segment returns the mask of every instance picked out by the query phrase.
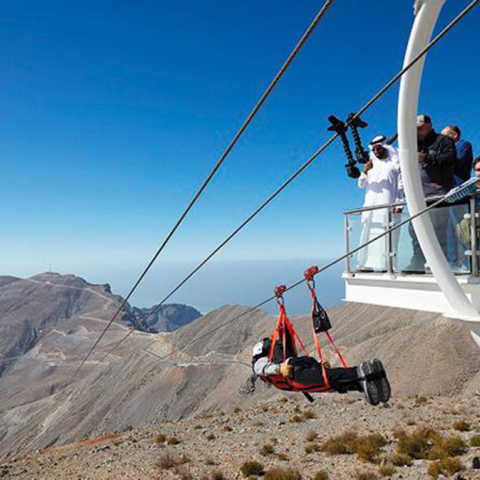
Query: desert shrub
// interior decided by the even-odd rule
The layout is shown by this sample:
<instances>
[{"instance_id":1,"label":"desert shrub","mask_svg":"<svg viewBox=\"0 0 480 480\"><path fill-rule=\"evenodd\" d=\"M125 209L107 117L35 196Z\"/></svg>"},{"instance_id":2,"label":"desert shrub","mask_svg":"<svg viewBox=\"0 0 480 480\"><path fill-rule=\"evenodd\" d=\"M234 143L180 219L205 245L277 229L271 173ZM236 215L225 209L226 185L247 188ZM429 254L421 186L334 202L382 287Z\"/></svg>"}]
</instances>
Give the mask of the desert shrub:
<instances>
[{"instance_id":1,"label":"desert shrub","mask_svg":"<svg viewBox=\"0 0 480 480\"><path fill-rule=\"evenodd\" d=\"M404 466L410 466L412 463L412 458L408 455L400 453L397 453L389 457L389 461L395 466L401 467Z\"/></svg>"},{"instance_id":2,"label":"desert shrub","mask_svg":"<svg viewBox=\"0 0 480 480\"><path fill-rule=\"evenodd\" d=\"M321 451L322 448L321 447L318 443L310 443L305 446L305 452L308 454L315 452Z\"/></svg>"},{"instance_id":3,"label":"desert shrub","mask_svg":"<svg viewBox=\"0 0 480 480\"><path fill-rule=\"evenodd\" d=\"M277 458L282 461L288 461L289 459L288 455L282 452L276 454Z\"/></svg>"},{"instance_id":4,"label":"desert shrub","mask_svg":"<svg viewBox=\"0 0 480 480\"><path fill-rule=\"evenodd\" d=\"M238 406L234 408L233 412L237 414L241 412L242 411L240 407L239 408Z\"/></svg>"},{"instance_id":5,"label":"desert shrub","mask_svg":"<svg viewBox=\"0 0 480 480\"><path fill-rule=\"evenodd\" d=\"M281 397L279 400L279 402L284 404L287 403L289 402L287 401L289 401L287 397L283 396L285 397Z\"/></svg>"},{"instance_id":6,"label":"desert shrub","mask_svg":"<svg viewBox=\"0 0 480 480\"><path fill-rule=\"evenodd\" d=\"M200 425L195 425L194 428L194 430L197 430L202 429L202 426Z\"/></svg>"},{"instance_id":7,"label":"desert shrub","mask_svg":"<svg viewBox=\"0 0 480 480\"><path fill-rule=\"evenodd\" d=\"M296 414L291 417L291 422L294 423L300 423L304 421L304 418L300 415Z\"/></svg>"},{"instance_id":8,"label":"desert shrub","mask_svg":"<svg viewBox=\"0 0 480 480\"><path fill-rule=\"evenodd\" d=\"M470 440L470 446L473 447L480 447L480 435L477 434L477 435L472 436Z\"/></svg>"},{"instance_id":9,"label":"desert shrub","mask_svg":"<svg viewBox=\"0 0 480 480\"><path fill-rule=\"evenodd\" d=\"M174 456L171 453L167 452L161 456L159 461L157 463L157 467L161 469L162 470L168 470L172 469L178 465L178 463Z\"/></svg>"},{"instance_id":10,"label":"desert shrub","mask_svg":"<svg viewBox=\"0 0 480 480\"><path fill-rule=\"evenodd\" d=\"M306 437L306 441L308 442L312 442L317 439L318 435L316 431L311 430L307 433Z\"/></svg>"},{"instance_id":11,"label":"desert shrub","mask_svg":"<svg viewBox=\"0 0 480 480\"><path fill-rule=\"evenodd\" d=\"M233 430L233 428L231 426L227 425L226 424L223 428L224 431L227 432L232 432Z\"/></svg>"},{"instance_id":12,"label":"desert shrub","mask_svg":"<svg viewBox=\"0 0 480 480\"><path fill-rule=\"evenodd\" d=\"M458 420L453 423L452 428L455 430L463 432L469 431L471 427L469 423L467 421L463 420Z\"/></svg>"},{"instance_id":13,"label":"desert shrub","mask_svg":"<svg viewBox=\"0 0 480 480\"><path fill-rule=\"evenodd\" d=\"M356 480L379 480L379 478L374 472L370 471L365 471L361 472L357 472L356 475Z\"/></svg>"},{"instance_id":14,"label":"desert shrub","mask_svg":"<svg viewBox=\"0 0 480 480\"><path fill-rule=\"evenodd\" d=\"M256 421L253 425L257 427L263 427L265 426L264 422L260 421Z\"/></svg>"},{"instance_id":15,"label":"desert shrub","mask_svg":"<svg viewBox=\"0 0 480 480\"><path fill-rule=\"evenodd\" d=\"M395 474L396 470L394 466L390 464L384 464L386 465L381 465L379 468L379 474L383 477L390 477Z\"/></svg>"},{"instance_id":16,"label":"desert shrub","mask_svg":"<svg viewBox=\"0 0 480 480\"><path fill-rule=\"evenodd\" d=\"M315 419L316 417L316 413L311 409L307 409L309 410L305 410L303 414L304 418L308 420L311 419Z\"/></svg>"},{"instance_id":17,"label":"desert shrub","mask_svg":"<svg viewBox=\"0 0 480 480\"><path fill-rule=\"evenodd\" d=\"M133 430L133 426L131 425L129 425L125 427L124 432L128 432Z\"/></svg>"},{"instance_id":18,"label":"desert shrub","mask_svg":"<svg viewBox=\"0 0 480 480\"><path fill-rule=\"evenodd\" d=\"M422 405L428 403L428 398L426 396L420 395L421 396L416 396L415 401L415 405Z\"/></svg>"},{"instance_id":19,"label":"desert shrub","mask_svg":"<svg viewBox=\"0 0 480 480\"><path fill-rule=\"evenodd\" d=\"M351 431L349 431L342 434L334 436L329 439L322 444L321 450L328 454L333 455L351 454L355 453L356 444L358 439L358 433Z\"/></svg>"},{"instance_id":20,"label":"desert shrub","mask_svg":"<svg viewBox=\"0 0 480 480\"><path fill-rule=\"evenodd\" d=\"M324 470L320 470L322 471L319 471L314 475L313 480L328 480L329 478L328 472Z\"/></svg>"},{"instance_id":21,"label":"desert shrub","mask_svg":"<svg viewBox=\"0 0 480 480\"><path fill-rule=\"evenodd\" d=\"M160 433L155 437L155 443L158 444L165 443L167 440L166 434Z\"/></svg>"},{"instance_id":22,"label":"desert shrub","mask_svg":"<svg viewBox=\"0 0 480 480\"><path fill-rule=\"evenodd\" d=\"M437 437L434 441L434 445L429 453L428 458L430 460L440 460L443 458L462 455L468 450L466 443L459 437L452 436L447 438Z\"/></svg>"},{"instance_id":23,"label":"desert shrub","mask_svg":"<svg viewBox=\"0 0 480 480\"><path fill-rule=\"evenodd\" d=\"M167 444L170 445L177 445L181 443L181 441L176 437L170 437L169 439L168 437Z\"/></svg>"},{"instance_id":24,"label":"desert shrub","mask_svg":"<svg viewBox=\"0 0 480 480\"><path fill-rule=\"evenodd\" d=\"M256 461L246 461L242 466L240 470L242 474L246 477L253 476L259 476L264 474L264 468L262 464Z\"/></svg>"},{"instance_id":25,"label":"desert shrub","mask_svg":"<svg viewBox=\"0 0 480 480\"><path fill-rule=\"evenodd\" d=\"M271 455L275 453L275 449L274 449L273 445L269 444L264 444L266 445L263 445L259 452L262 456L266 456Z\"/></svg>"},{"instance_id":26,"label":"desert shrub","mask_svg":"<svg viewBox=\"0 0 480 480\"><path fill-rule=\"evenodd\" d=\"M428 474L435 478L442 474L448 476L452 476L456 473L464 470L464 466L460 460L456 458L444 458L444 459L431 463L428 469Z\"/></svg>"},{"instance_id":27,"label":"desert shrub","mask_svg":"<svg viewBox=\"0 0 480 480\"><path fill-rule=\"evenodd\" d=\"M265 480L301 480L302 477L299 471L295 469L285 469L278 467L272 467L265 472Z\"/></svg>"},{"instance_id":28,"label":"desert shrub","mask_svg":"<svg viewBox=\"0 0 480 480\"><path fill-rule=\"evenodd\" d=\"M378 461L378 456L381 452L381 448L387 443L385 438L379 434L371 434L364 436L360 436L355 432L349 431L331 438L322 444L321 450L328 454L333 455L351 454L356 453L360 460L375 463Z\"/></svg>"},{"instance_id":29,"label":"desert shrub","mask_svg":"<svg viewBox=\"0 0 480 480\"><path fill-rule=\"evenodd\" d=\"M220 470L216 470L212 472L211 476L211 480L225 480L225 476L223 474Z\"/></svg>"},{"instance_id":30,"label":"desert shrub","mask_svg":"<svg viewBox=\"0 0 480 480\"><path fill-rule=\"evenodd\" d=\"M209 441L215 440L216 439L215 435L211 432L210 432L206 435L206 439Z\"/></svg>"},{"instance_id":31,"label":"desert shrub","mask_svg":"<svg viewBox=\"0 0 480 480\"><path fill-rule=\"evenodd\" d=\"M360 460L375 463L377 462L378 456L381 452L381 448L387 444L386 439L382 435L378 434L370 434L365 436L358 438L355 450Z\"/></svg>"},{"instance_id":32,"label":"desert shrub","mask_svg":"<svg viewBox=\"0 0 480 480\"><path fill-rule=\"evenodd\" d=\"M420 428L411 434L407 434L406 432L402 431L396 433L396 438L398 439L397 452L401 454L404 454L414 459L427 459L434 439L438 438L438 434L434 430L427 428Z\"/></svg>"}]
</instances>

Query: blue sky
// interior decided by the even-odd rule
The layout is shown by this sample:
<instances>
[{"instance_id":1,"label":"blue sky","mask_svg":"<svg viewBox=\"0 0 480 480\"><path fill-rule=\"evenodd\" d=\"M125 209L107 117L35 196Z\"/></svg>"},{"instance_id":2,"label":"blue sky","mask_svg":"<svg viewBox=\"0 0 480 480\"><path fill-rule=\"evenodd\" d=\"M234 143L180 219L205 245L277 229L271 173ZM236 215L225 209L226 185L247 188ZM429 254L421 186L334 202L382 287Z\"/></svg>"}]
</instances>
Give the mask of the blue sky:
<instances>
[{"instance_id":1,"label":"blue sky","mask_svg":"<svg viewBox=\"0 0 480 480\"><path fill-rule=\"evenodd\" d=\"M284 0L203 2L128 1L38 2L1 1L0 24L0 274L31 275L48 269L51 263L55 271L84 275L90 281L108 282L122 294L147 262L320 7L321 2ZM170 272L185 273L185 264L202 258L328 138L326 117L332 113L342 117L357 109L400 69L413 17L410 1L394 2L350 0L336 2L181 229L139 294L138 303L152 303L173 286ZM362 194L344 174L342 148L336 143L217 257L224 262L241 261L252 266L255 278L262 274L256 260L322 259L343 253L342 211L362 203ZM477 35L480 11L478 7L429 54L420 104L440 127L447 123L458 123L478 150L480 142ZM372 124L364 139L396 130L396 87L364 117ZM438 27L443 26L469 2L447 2ZM220 279L214 275L190 288L212 290ZM188 290L174 299L189 302Z\"/></svg>"}]
</instances>

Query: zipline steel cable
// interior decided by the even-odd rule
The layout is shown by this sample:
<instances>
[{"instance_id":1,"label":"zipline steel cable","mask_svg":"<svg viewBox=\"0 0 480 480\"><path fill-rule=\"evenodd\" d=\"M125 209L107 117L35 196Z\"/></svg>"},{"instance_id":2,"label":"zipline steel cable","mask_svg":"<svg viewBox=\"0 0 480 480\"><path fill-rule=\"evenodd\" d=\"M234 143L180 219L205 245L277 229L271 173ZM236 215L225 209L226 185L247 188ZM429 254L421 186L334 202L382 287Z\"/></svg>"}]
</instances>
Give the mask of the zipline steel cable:
<instances>
[{"instance_id":1,"label":"zipline steel cable","mask_svg":"<svg viewBox=\"0 0 480 480\"><path fill-rule=\"evenodd\" d=\"M228 243L292 182L319 156L340 136L337 132L325 143L291 176L269 197L216 248L169 293L148 315L147 319L156 313L163 304L174 294L207 263ZM407 65L403 68L362 107L351 119L345 123L348 127L355 119L359 117L375 103L411 68L435 45L480 2L480 0L474 0L456 17ZM99 362L100 364L136 330L131 329L117 344L115 344ZM252 308L254 309L264 305L264 303Z\"/></svg>"},{"instance_id":2,"label":"zipline steel cable","mask_svg":"<svg viewBox=\"0 0 480 480\"><path fill-rule=\"evenodd\" d=\"M74 376L77 374L91 355L111 325L116 319L152 266L169 242L190 211L193 206L211 181L252 121L278 83L290 66L297 55L316 28L335 0L326 0L326 1L289 56L253 109L236 134L204 182L195 194L186 208L174 226L160 246L135 283L113 316L75 372Z\"/></svg>"},{"instance_id":3,"label":"zipline steel cable","mask_svg":"<svg viewBox=\"0 0 480 480\"><path fill-rule=\"evenodd\" d=\"M422 210L416 214L407 218L399 223L387 229L382 233L366 242L353 249L322 267L318 271L315 276L329 269L373 243L414 220L418 217L441 205L447 198L450 194L447 194ZM211 334L256 310L277 298L273 295L254 306L249 308L242 313L215 327L189 342L187 346L190 346L198 341L211 335ZM286 288L285 292L291 291L302 284L306 282L305 277ZM159 360L164 360L170 357L175 353L179 351L178 347L168 354L163 357L156 355ZM465 190L469 185L459 188L457 192Z\"/></svg>"}]
</instances>

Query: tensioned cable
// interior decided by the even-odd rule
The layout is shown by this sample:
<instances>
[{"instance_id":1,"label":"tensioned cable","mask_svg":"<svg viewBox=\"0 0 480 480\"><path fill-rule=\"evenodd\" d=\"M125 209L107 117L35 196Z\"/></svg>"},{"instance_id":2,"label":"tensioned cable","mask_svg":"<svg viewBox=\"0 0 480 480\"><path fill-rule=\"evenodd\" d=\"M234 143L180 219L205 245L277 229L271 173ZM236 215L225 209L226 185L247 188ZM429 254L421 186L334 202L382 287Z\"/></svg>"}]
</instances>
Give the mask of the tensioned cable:
<instances>
[{"instance_id":1,"label":"tensioned cable","mask_svg":"<svg viewBox=\"0 0 480 480\"><path fill-rule=\"evenodd\" d=\"M301 38L256 105L238 131L200 188L195 194L185 210L139 277L109 322L75 372L74 377L91 355L111 325L116 319L126 304L154 263L166 246L188 214L195 203L211 181L221 166L233 149L254 118L292 63L299 52L325 15L335 0L327 0Z\"/></svg>"},{"instance_id":2,"label":"tensioned cable","mask_svg":"<svg viewBox=\"0 0 480 480\"><path fill-rule=\"evenodd\" d=\"M411 222L418 217L437 207L445 201L449 194L447 194L422 210L416 214L409 217L397 224L387 229L382 233L348 252L320 268L315 275L317 275L325 271L365 248L369 245L394 231ZM249 308L241 314L235 316L222 324L215 327L189 342L186 346L190 346L193 344L206 337L246 315L254 311L273 300L277 297L273 295L253 307ZM286 288L285 293L297 287L306 282L305 277ZM178 348L174 348L170 353L162 357L157 355L160 360L164 360L180 350ZM471 185L466 185L459 188L457 193L464 190Z\"/></svg>"},{"instance_id":3,"label":"tensioned cable","mask_svg":"<svg viewBox=\"0 0 480 480\"><path fill-rule=\"evenodd\" d=\"M269 197L243 222L190 273L148 314L147 319L157 312L162 305L175 293L207 263L270 203L288 186L319 156L338 138L339 134L336 133L325 143L290 177ZM350 120L346 122L346 126L350 125L353 121L361 115L377 101L412 67L435 45L471 10L480 2L480 0L474 0L451 22L408 64L404 67L362 107ZM100 361L100 364L136 330L130 330L118 343L114 345ZM252 308L254 309L264 304L262 304Z\"/></svg>"}]
</instances>

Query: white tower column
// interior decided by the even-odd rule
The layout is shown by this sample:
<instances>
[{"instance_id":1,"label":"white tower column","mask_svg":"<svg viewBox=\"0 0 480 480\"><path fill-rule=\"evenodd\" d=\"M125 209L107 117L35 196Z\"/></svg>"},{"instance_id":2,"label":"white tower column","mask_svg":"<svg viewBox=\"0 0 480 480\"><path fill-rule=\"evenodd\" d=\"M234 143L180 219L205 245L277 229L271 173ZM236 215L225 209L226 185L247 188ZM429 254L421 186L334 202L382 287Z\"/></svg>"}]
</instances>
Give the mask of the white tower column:
<instances>
[{"instance_id":1,"label":"white tower column","mask_svg":"<svg viewBox=\"0 0 480 480\"><path fill-rule=\"evenodd\" d=\"M426 207L425 199L421 183L417 157L418 146L416 121L421 80L426 55L422 57L401 79L398 112L399 153L406 199L410 214L414 215ZM473 322L480 322L480 316L461 288L452 272L435 233L429 215L422 215L413 221L413 226L426 260L439 286L452 309L452 317ZM417 0L415 5L416 17L409 41L405 58L404 65L408 64L429 44L437 19L446 0Z\"/></svg>"}]
</instances>

